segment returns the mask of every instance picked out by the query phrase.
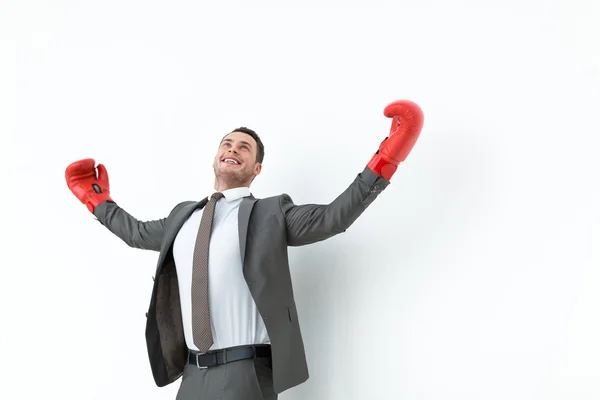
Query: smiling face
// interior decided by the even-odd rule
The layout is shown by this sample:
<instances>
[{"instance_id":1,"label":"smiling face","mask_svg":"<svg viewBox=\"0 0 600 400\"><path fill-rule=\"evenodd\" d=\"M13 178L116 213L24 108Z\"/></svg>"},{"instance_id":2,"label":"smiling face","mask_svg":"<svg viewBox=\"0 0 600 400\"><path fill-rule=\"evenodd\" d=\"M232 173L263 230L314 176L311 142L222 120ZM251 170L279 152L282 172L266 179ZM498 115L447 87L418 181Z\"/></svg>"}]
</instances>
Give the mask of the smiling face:
<instances>
[{"instance_id":1,"label":"smiling face","mask_svg":"<svg viewBox=\"0 0 600 400\"><path fill-rule=\"evenodd\" d=\"M257 144L253 137L243 132L233 132L224 137L220 144L213 163L213 167L215 174L215 190L220 191L237 187L249 186L255 177L260 173L262 165L257 160Z\"/></svg>"}]
</instances>

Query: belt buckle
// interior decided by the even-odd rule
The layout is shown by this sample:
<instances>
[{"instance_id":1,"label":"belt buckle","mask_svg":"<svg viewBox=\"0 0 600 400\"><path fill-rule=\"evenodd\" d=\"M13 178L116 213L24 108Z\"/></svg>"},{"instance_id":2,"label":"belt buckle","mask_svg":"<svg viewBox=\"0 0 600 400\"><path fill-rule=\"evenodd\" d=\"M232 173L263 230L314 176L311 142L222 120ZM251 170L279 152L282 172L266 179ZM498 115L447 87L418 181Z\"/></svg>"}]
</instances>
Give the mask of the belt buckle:
<instances>
[{"instance_id":1,"label":"belt buckle","mask_svg":"<svg viewBox=\"0 0 600 400\"><path fill-rule=\"evenodd\" d=\"M196 364L198 369L208 369L208 366L200 366L199 363L199 356L200 356L199 354L195 354L196 360Z\"/></svg>"}]
</instances>

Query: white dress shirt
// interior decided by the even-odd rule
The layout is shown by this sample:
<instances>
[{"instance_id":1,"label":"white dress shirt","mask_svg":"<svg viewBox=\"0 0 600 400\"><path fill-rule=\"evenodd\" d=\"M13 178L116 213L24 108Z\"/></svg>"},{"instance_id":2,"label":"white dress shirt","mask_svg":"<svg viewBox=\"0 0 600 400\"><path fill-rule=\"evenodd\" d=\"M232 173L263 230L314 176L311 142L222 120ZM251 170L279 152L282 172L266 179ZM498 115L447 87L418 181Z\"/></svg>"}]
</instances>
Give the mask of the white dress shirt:
<instances>
[{"instance_id":1,"label":"white dress shirt","mask_svg":"<svg viewBox=\"0 0 600 400\"><path fill-rule=\"evenodd\" d=\"M209 302L212 331L214 342L210 350L250 344L266 344L270 342L264 323L250 292L243 274L239 242L238 223L238 210L243 198L250 195L250 190L247 186L223 191L224 198L219 199L216 205L209 251ZM178 278L184 333L188 348L198 351L193 341L192 326L191 292L193 253L203 210L195 210L183 225L174 240L173 252Z\"/></svg>"}]
</instances>

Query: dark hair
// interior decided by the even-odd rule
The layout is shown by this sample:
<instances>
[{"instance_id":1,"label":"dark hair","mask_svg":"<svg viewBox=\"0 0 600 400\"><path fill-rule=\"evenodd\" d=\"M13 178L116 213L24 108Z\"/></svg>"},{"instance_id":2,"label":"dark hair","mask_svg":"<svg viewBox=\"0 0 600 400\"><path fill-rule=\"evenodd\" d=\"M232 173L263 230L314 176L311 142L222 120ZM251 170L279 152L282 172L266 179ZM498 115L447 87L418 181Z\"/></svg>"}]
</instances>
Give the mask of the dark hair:
<instances>
[{"instance_id":1,"label":"dark hair","mask_svg":"<svg viewBox=\"0 0 600 400\"><path fill-rule=\"evenodd\" d=\"M249 135L256 141L257 145L257 156L256 161L260 163L262 163L264 158L264 146L260 138L257 133L253 130L246 127L239 127L230 132L230 133L239 132L244 133Z\"/></svg>"}]
</instances>

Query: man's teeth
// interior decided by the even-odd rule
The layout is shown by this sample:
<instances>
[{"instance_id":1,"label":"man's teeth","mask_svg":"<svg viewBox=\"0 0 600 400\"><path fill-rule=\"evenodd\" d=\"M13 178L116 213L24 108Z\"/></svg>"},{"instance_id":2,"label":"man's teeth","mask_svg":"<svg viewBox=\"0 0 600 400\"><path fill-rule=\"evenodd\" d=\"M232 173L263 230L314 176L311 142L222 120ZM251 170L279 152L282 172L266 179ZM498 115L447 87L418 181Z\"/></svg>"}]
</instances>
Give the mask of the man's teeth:
<instances>
[{"instance_id":1,"label":"man's teeth","mask_svg":"<svg viewBox=\"0 0 600 400\"><path fill-rule=\"evenodd\" d=\"M239 164L238 162L232 159L224 159L223 161L227 163L234 164Z\"/></svg>"}]
</instances>

